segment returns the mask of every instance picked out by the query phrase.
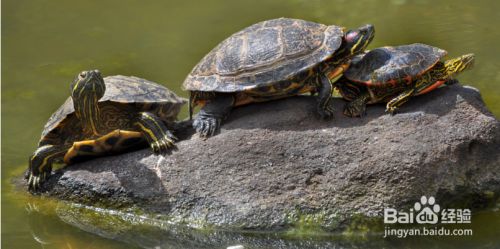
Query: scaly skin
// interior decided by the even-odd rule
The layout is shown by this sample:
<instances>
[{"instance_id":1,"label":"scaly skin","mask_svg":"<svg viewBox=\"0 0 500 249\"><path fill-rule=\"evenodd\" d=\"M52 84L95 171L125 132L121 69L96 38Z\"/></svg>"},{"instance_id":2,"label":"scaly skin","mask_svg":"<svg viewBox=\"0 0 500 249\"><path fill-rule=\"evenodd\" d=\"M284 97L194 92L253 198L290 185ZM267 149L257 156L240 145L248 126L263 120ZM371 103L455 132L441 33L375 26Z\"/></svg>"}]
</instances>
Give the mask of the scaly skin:
<instances>
[{"instance_id":1,"label":"scaly skin","mask_svg":"<svg viewBox=\"0 0 500 249\"><path fill-rule=\"evenodd\" d=\"M52 170L52 163L63 162L67 165L86 158L99 156L128 149L147 142L155 154L166 154L174 147L174 143L177 139L158 116L149 112L132 113L136 110L123 105L114 106L109 104L103 106L98 102L103 96L106 88L103 80L99 72L95 71L84 71L77 76L71 86L76 119L69 124L60 124L59 130L67 130L63 135L56 133L47 135L41 142L40 146L29 159L28 180L28 189L37 190L44 181L49 177ZM115 127L113 131L109 129Z\"/></svg>"},{"instance_id":2,"label":"scaly skin","mask_svg":"<svg viewBox=\"0 0 500 249\"><path fill-rule=\"evenodd\" d=\"M472 67L474 63L474 54L467 54L462 56L442 62L437 63L434 67L414 80L409 85L402 85L382 87L378 86L367 86L360 83L352 82L345 78L342 78L335 83L335 87L344 98L349 101L344 110L344 114L351 117L362 116L364 114L367 104L383 103L386 102L386 112L394 114L400 106L407 102L411 97L427 93L437 88L443 84L453 84L457 82L454 78L457 74L462 72Z\"/></svg>"},{"instance_id":3,"label":"scaly skin","mask_svg":"<svg viewBox=\"0 0 500 249\"><path fill-rule=\"evenodd\" d=\"M464 71L472 67L474 63L474 54L467 54L462 56L448 60L444 63L439 63L430 70L414 81L413 87L404 91L400 94L388 102L386 106L386 112L394 114L398 108L409 100L413 96L424 94L436 89L446 82L452 80L455 75Z\"/></svg>"}]
</instances>

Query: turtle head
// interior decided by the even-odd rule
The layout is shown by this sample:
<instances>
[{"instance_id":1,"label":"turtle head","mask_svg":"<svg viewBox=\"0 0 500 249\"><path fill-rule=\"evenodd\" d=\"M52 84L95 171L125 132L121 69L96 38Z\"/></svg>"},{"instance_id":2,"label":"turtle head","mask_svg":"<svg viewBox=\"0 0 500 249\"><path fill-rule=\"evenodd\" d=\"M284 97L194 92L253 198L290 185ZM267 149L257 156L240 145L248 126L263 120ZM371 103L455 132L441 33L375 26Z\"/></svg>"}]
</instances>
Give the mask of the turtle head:
<instances>
[{"instance_id":1,"label":"turtle head","mask_svg":"<svg viewBox=\"0 0 500 249\"><path fill-rule=\"evenodd\" d=\"M352 56L357 54L365 50L369 43L373 40L375 32L374 25L368 24L355 29L349 30L346 34L344 38L345 46L345 51L348 55Z\"/></svg>"},{"instance_id":2,"label":"turtle head","mask_svg":"<svg viewBox=\"0 0 500 249\"><path fill-rule=\"evenodd\" d=\"M457 74L473 67L474 65L475 59L475 55L473 54L467 54L459 57L455 58L445 61L445 67L448 75L449 75L453 76Z\"/></svg>"},{"instance_id":3,"label":"turtle head","mask_svg":"<svg viewBox=\"0 0 500 249\"><path fill-rule=\"evenodd\" d=\"M99 112L98 103L99 99L103 97L106 89L104 81L99 71L97 70L91 70L89 71L83 71L76 76L71 85L71 95L74 105L75 112L77 116L82 122L83 129L96 135L98 134L99 116Z\"/></svg>"},{"instance_id":4,"label":"turtle head","mask_svg":"<svg viewBox=\"0 0 500 249\"><path fill-rule=\"evenodd\" d=\"M105 86L103 78L98 70L91 70L87 71L83 71L78 74L73 81L71 85L71 95L73 99L82 98L86 96L95 96L98 100L103 97L105 90Z\"/></svg>"},{"instance_id":5,"label":"turtle head","mask_svg":"<svg viewBox=\"0 0 500 249\"><path fill-rule=\"evenodd\" d=\"M375 33L374 26L370 24L367 24L356 29L350 30L344 36L342 45L337 51L334 55L331 60L328 60L324 69L330 81L334 81L350 66L350 61L355 55L359 54L364 51L373 38Z\"/></svg>"}]
</instances>

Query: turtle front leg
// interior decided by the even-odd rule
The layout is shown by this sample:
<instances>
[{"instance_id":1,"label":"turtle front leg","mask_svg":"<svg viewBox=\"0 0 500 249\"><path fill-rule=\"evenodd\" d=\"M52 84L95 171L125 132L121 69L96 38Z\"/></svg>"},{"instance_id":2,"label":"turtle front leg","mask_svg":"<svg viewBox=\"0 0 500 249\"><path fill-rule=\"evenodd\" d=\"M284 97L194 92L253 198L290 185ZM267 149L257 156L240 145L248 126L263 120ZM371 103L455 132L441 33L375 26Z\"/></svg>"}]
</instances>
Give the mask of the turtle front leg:
<instances>
[{"instance_id":1,"label":"turtle front leg","mask_svg":"<svg viewBox=\"0 0 500 249\"><path fill-rule=\"evenodd\" d=\"M363 92L353 100L349 102L345 105L343 113L347 116L352 117L361 117L365 115L366 113L366 106L370 98L370 94L367 92Z\"/></svg>"},{"instance_id":2,"label":"turtle front leg","mask_svg":"<svg viewBox=\"0 0 500 249\"><path fill-rule=\"evenodd\" d=\"M203 138L207 138L214 135L219 132L221 123L229 114L235 102L235 99L233 95L217 95L201 108L194 121L193 126L196 130L199 135Z\"/></svg>"},{"instance_id":3,"label":"turtle front leg","mask_svg":"<svg viewBox=\"0 0 500 249\"><path fill-rule=\"evenodd\" d=\"M45 145L38 148L29 159L28 189L33 190L37 190L44 181L49 177L52 170L52 164L55 162L62 162L64 156L68 150L72 145Z\"/></svg>"},{"instance_id":4,"label":"turtle front leg","mask_svg":"<svg viewBox=\"0 0 500 249\"><path fill-rule=\"evenodd\" d=\"M164 154L169 153L170 149L174 147L174 143L178 140L173 134L167 127L159 117L154 114L147 112L141 112L136 123L135 124L137 125L149 144L151 148L155 154Z\"/></svg>"},{"instance_id":5,"label":"turtle front leg","mask_svg":"<svg viewBox=\"0 0 500 249\"><path fill-rule=\"evenodd\" d=\"M389 101L386 106L386 112L388 112L392 115L394 114L398 107L407 102L410 98L414 94L415 90L414 88L406 90L400 94Z\"/></svg>"},{"instance_id":6,"label":"turtle front leg","mask_svg":"<svg viewBox=\"0 0 500 249\"><path fill-rule=\"evenodd\" d=\"M317 111L322 119L330 119L333 117L334 111L330 104L330 101L332 97L332 91L333 87L332 84L326 75L322 74L320 74L318 78L318 95L317 100L318 102L317 107Z\"/></svg>"}]
</instances>

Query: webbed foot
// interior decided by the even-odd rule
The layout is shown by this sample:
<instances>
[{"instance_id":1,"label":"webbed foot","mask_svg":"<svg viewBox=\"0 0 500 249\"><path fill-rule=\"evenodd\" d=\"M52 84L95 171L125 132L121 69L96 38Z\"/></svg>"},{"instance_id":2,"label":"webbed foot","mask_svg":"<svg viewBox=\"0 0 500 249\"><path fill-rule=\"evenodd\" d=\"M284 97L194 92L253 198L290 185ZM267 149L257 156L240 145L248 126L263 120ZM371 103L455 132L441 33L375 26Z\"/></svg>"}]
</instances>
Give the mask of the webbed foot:
<instances>
[{"instance_id":1,"label":"webbed foot","mask_svg":"<svg viewBox=\"0 0 500 249\"><path fill-rule=\"evenodd\" d=\"M222 121L226 119L234 105L235 101L235 97L231 94L218 94L210 100L205 106L203 106L193 122L193 126L200 137L205 139L209 137L213 136L219 132Z\"/></svg>"},{"instance_id":2,"label":"webbed foot","mask_svg":"<svg viewBox=\"0 0 500 249\"><path fill-rule=\"evenodd\" d=\"M200 137L205 138L207 138L213 136L218 133L220 129L221 119L212 116L198 115L194 121L193 126L196 130Z\"/></svg>"},{"instance_id":3,"label":"webbed foot","mask_svg":"<svg viewBox=\"0 0 500 249\"><path fill-rule=\"evenodd\" d=\"M344 115L351 117L362 117L366 115L366 106L370 98L370 95L366 92L362 92L364 93L361 93L355 98L351 101L346 104L343 111Z\"/></svg>"},{"instance_id":4,"label":"webbed foot","mask_svg":"<svg viewBox=\"0 0 500 249\"><path fill-rule=\"evenodd\" d=\"M391 115L397 114L396 113L397 109L398 110L397 106L389 105L387 105L386 108L385 112L387 112Z\"/></svg>"},{"instance_id":5,"label":"webbed foot","mask_svg":"<svg viewBox=\"0 0 500 249\"><path fill-rule=\"evenodd\" d=\"M33 154L30 158L29 163L29 167L27 176L28 184L28 189L35 191L39 189L42 183L46 181L51 174L52 168L52 163L55 161L61 161L63 156L68 151L68 146L62 145L45 145L38 148Z\"/></svg>"},{"instance_id":6,"label":"webbed foot","mask_svg":"<svg viewBox=\"0 0 500 249\"><path fill-rule=\"evenodd\" d=\"M47 170L47 172L43 172L38 174L30 173L28 180L28 189L31 190L36 191L41 188L41 184L45 182L51 174L51 170Z\"/></svg>"},{"instance_id":7,"label":"webbed foot","mask_svg":"<svg viewBox=\"0 0 500 249\"><path fill-rule=\"evenodd\" d=\"M172 148L176 147L175 146L175 142L178 141L177 137L176 137L172 134L169 131L166 135L160 138L156 141L151 143L150 146L153 151L154 154L159 155L159 154L164 155L170 152Z\"/></svg>"},{"instance_id":8,"label":"webbed foot","mask_svg":"<svg viewBox=\"0 0 500 249\"><path fill-rule=\"evenodd\" d=\"M317 111L317 112L322 120L329 120L333 118L334 114L334 110L332 106L327 103L326 106L318 106Z\"/></svg>"},{"instance_id":9,"label":"webbed foot","mask_svg":"<svg viewBox=\"0 0 500 249\"><path fill-rule=\"evenodd\" d=\"M363 102L354 100L346 104L344 108L343 114L349 117L362 117L366 115L366 104Z\"/></svg>"},{"instance_id":10,"label":"webbed foot","mask_svg":"<svg viewBox=\"0 0 500 249\"><path fill-rule=\"evenodd\" d=\"M146 112L141 112L137 124L148 142L154 154L159 155L159 154L163 155L169 153L171 149L175 147L175 142L178 140L159 117L152 113Z\"/></svg>"}]
</instances>

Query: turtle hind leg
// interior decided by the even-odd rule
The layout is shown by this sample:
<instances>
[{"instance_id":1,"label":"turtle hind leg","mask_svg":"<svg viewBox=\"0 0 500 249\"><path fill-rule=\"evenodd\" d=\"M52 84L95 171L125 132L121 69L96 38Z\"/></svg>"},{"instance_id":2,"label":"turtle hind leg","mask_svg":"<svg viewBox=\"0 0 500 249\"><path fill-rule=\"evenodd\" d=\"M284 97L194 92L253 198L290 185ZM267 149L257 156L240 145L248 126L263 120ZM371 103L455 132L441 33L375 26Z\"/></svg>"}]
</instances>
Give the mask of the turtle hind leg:
<instances>
[{"instance_id":1,"label":"turtle hind leg","mask_svg":"<svg viewBox=\"0 0 500 249\"><path fill-rule=\"evenodd\" d=\"M64 156L64 163L67 165L83 161L100 156L125 151L132 148L138 147L144 143L145 141L141 132L134 131L118 130L118 129L94 140L86 140L75 142L72 145Z\"/></svg>"},{"instance_id":2,"label":"turtle hind leg","mask_svg":"<svg viewBox=\"0 0 500 249\"><path fill-rule=\"evenodd\" d=\"M174 143L178 140L161 119L156 115L152 113L148 112L141 112L137 121L135 124L137 125L149 144L151 148L155 154L167 154L175 146Z\"/></svg>"},{"instance_id":3,"label":"turtle hind leg","mask_svg":"<svg viewBox=\"0 0 500 249\"><path fill-rule=\"evenodd\" d=\"M344 115L351 117L363 117L366 113L366 106L370 98L370 94L367 92L363 92L365 93L361 93L358 97L351 101L346 104L343 111Z\"/></svg>"},{"instance_id":4,"label":"turtle hind leg","mask_svg":"<svg viewBox=\"0 0 500 249\"><path fill-rule=\"evenodd\" d=\"M199 135L203 138L207 138L214 135L219 131L221 123L229 114L235 102L235 99L233 95L225 94L219 94L212 99L206 104L201 109L194 120L193 125Z\"/></svg>"},{"instance_id":5,"label":"turtle hind leg","mask_svg":"<svg viewBox=\"0 0 500 249\"><path fill-rule=\"evenodd\" d=\"M350 117L363 117L366 113L366 106L371 97L366 87L359 84L356 84L348 80L344 76L334 83L334 86L338 91L344 100L349 101L344 107L343 114Z\"/></svg>"},{"instance_id":6,"label":"turtle hind leg","mask_svg":"<svg viewBox=\"0 0 500 249\"><path fill-rule=\"evenodd\" d=\"M400 94L389 101L386 106L386 112L388 112L392 115L394 114L398 107L399 107L408 101L413 94L414 94L415 90L414 88L406 90Z\"/></svg>"},{"instance_id":7,"label":"turtle hind leg","mask_svg":"<svg viewBox=\"0 0 500 249\"><path fill-rule=\"evenodd\" d=\"M72 145L43 145L36 150L30 158L29 162L28 185L28 189L36 191L45 180L49 177L52 170L52 164L55 162L61 162L64 156L68 150Z\"/></svg>"},{"instance_id":8,"label":"turtle hind leg","mask_svg":"<svg viewBox=\"0 0 500 249\"><path fill-rule=\"evenodd\" d=\"M330 101L332 97L332 92L333 88L332 84L326 75L322 74L320 74L318 78L318 96L317 98L318 102L317 107L317 111L321 118L327 120L332 118L334 113L334 111L331 105L330 106Z\"/></svg>"}]
</instances>

